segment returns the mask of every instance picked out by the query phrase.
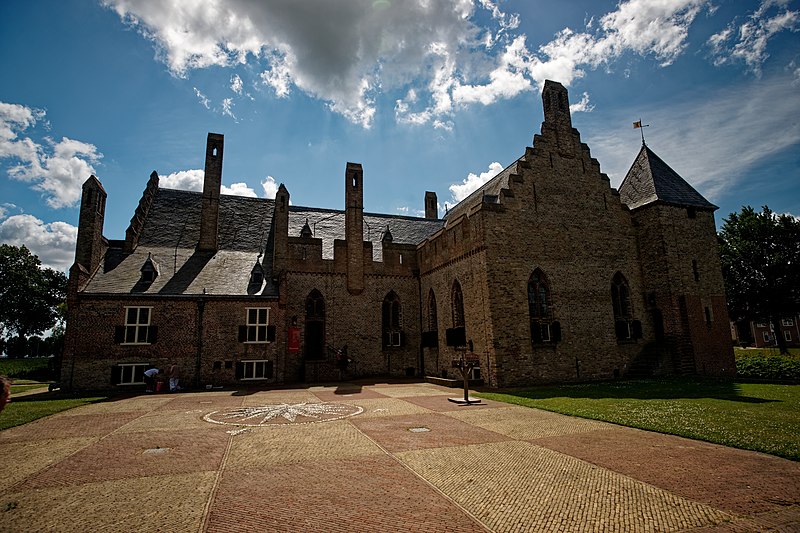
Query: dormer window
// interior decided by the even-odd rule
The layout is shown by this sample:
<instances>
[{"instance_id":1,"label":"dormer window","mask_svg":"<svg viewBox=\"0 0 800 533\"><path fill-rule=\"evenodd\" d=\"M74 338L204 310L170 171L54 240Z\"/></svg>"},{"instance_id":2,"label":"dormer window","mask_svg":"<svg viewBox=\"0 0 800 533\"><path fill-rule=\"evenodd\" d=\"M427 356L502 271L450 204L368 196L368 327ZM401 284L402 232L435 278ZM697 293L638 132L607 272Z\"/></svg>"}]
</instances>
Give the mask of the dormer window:
<instances>
[{"instance_id":1,"label":"dormer window","mask_svg":"<svg viewBox=\"0 0 800 533\"><path fill-rule=\"evenodd\" d=\"M260 261L261 255L260 253L256 262L251 272L249 283L252 286L257 287L261 287L264 281L264 271Z\"/></svg>"},{"instance_id":2,"label":"dormer window","mask_svg":"<svg viewBox=\"0 0 800 533\"><path fill-rule=\"evenodd\" d=\"M385 231L382 236L382 242L389 243L393 242L393 237L388 226L387 226Z\"/></svg>"},{"instance_id":3,"label":"dormer window","mask_svg":"<svg viewBox=\"0 0 800 533\"><path fill-rule=\"evenodd\" d=\"M300 232L300 236L304 238L310 238L314 235L308 223L308 219L306 219L306 221Z\"/></svg>"},{"instance_id":4,"label":"dormer window","mask_svg":"<svg viewBox=\"0 0 800 533\"><path fill-rule=\"evenodd\" d=\"M147 283L151 283L155 280L159 273L159 265L153 260L152 255L148 252L148 256L140 270L141 274L140 282Z\"/></svg>"}]
</instances>

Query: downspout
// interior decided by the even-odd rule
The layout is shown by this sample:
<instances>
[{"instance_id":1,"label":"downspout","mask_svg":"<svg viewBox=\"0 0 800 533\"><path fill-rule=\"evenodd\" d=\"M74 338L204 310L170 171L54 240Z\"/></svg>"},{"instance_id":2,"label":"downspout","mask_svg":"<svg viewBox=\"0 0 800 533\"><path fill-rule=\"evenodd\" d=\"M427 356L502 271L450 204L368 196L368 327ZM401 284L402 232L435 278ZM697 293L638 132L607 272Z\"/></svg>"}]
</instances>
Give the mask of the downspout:
<instances>
[{"instance_id":1,"label":"downspout","mask_svg":"<svg viewBox=\"0 0 800 533\"><path fill-rule=\"evenodd\" d=\"M195 372L195 389L201 389L201 369L203 345L204 321L203 319L205 302L202 296L197 299L198 316L197 337L197 350Z\"/></svg>"},{"instance_id":2,"label":"downspout","mask_svg":"<svg viewBox=\"0 0 800 533\"><path fill-rule=\"evenodd\" d=\"M419 271L413 272L417 278L418 284L419 319L419 331L420 335L419 350L419 361L420 365L419 376L424 378L426 373L424 355L424 348L422 344L423 324L423 309L421 285L421 277Z\"/></svg>"}]
</instances>

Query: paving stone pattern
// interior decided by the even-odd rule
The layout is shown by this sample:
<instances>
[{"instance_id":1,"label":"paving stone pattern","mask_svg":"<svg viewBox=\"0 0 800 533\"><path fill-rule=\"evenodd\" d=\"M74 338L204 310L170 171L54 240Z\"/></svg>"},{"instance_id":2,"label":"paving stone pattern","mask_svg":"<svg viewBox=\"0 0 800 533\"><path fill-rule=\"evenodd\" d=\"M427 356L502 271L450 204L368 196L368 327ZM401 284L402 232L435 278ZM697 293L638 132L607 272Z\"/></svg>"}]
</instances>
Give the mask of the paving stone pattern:
<instances>
[{"instance_id":1,"label":"paving stone pattern","mask_svg":"<svg viewBox=\"0 0 800 533\"><path fill-rule=\"evenodd\" d=\"M459 406L447 400L455 391L429 384L357 384L263 391L215 391L129 397L83 407L0 432L0 532L73 531L348 531L536 531L705 532L800 531L800 464L770 456L489 401L477 406ZM363 409L359 415L329 421L277 424L252 427L213 424L202 419L209 413L239 408L302 403L341 403Z\"/></svg>"}]
</instances>

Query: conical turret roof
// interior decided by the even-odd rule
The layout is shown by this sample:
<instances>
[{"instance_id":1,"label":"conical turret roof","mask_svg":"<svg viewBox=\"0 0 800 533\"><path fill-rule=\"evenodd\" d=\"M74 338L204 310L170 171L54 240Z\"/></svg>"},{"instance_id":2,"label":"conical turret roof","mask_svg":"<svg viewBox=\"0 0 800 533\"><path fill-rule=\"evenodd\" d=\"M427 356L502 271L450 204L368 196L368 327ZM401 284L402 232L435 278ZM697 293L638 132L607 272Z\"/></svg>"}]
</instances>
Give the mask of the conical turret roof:
<instances>
[{"instance_id":1,"label":"conical turret roof","mask_svg":"<svg viewBox=\"0 0 800 533\"><path fill-rule=\"evenodd\" d=\"M655 203L661 203L683 207L716 210L717 206L709 202L647 146L643 144L641 149L622 183L619 188L620 199L632 210Z\"/></svg>"}]
</instances>

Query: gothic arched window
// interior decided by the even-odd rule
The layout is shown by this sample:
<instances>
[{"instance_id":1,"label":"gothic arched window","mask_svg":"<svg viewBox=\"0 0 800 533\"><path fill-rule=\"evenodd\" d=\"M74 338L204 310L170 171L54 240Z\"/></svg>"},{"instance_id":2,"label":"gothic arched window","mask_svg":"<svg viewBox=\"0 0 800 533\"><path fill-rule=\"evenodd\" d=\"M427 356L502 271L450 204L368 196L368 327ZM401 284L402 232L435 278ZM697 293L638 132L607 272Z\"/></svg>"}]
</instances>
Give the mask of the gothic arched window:
<instances>
[{"instance_id":1,"label":"gothic arched window","mask_svg":"<svg viewBox=\"0 0 800 533\"><path fill-rule=\"evenodd\" d=\"M550 290L545 275L538 267L529 278L528 287L528 298L529 314L531 318L542 319L550 318Z\"/></svg>"},{"instance_id":2,"label":"gothic arched window","mask_svg":"<svg viewBox=\"0 0 800 533\"><path fill-rule=\"evenodd\" d=\"M560 323L553 318L550 287L546 276L542 270L538 268L530 275L527 287L527 293L530 325L531 343L538 344L556 342L560 342L561 338Z\"/></svg>"},{"instance_id":3,"label":"gothic arched window","mask_svg":"<svg viewBox=\"0 0 800 533\"><path fill-rule=\"evenodd\" d=\"M626 341L634 339L638 339L642 337L642 323L638 320L634 320L634 314L631 302L630 288L628 282L621 272L618 272L613 275L611 286L611 293L613 313L615 324L615 331L617 339L621 341Z\"/></svg>"},{"instance_id":4,"label":"gothic arched window","mask_svg":"<svg viewBox=\"0 0 800 533\"><path fill-rule=\"evenodd\" d=\"M452 319L453 328L461 327L465 326L463 296L460 283L456 280L453 284L451 291Z\"/></svg>"},{"instance_id":5,"label":"gothic arched window","mask_svg":"<svg viewBox=\"0 0 800 533\"><path fill-rule=\"evenodd\" d=\"M435 295L433 289L430 289L428 296L427 307L427 331L434 332L438 332L438 321L436 300Z\"/></svg>"},{"instance_id":6,"label":"gothic arched window","mask_svg":"<svg viewBox=\"0 0 800 533\"><path fill-rule=\"evenodd\" d=\"M631 318L632 314L629 285L624 276L618 271L612 279L611 290L612 301L614 316L615 320L627 320Z\"/></svg>"},{"instance_id":7,"label":"gothic arched window","mask_svg":"<svg viewBox=\"0 0 800 533\"><path fill-rule=\"evenodd\" d=\"M383 343L383 347L394 346L401 346L403 343L403 338L401 326L401 306L399 297L394 291L390 291L383 300L382 309L382 321Z\"/></svg>"},{"instance_id":8,"label":"gothic arched window","mask_svg":"<svg viewBox=\"0 0 800 533\"><path fill-rule=\"evenodd\" d=\"M304 341L305 355L306 359L323 359L325 356L325 302L323 296L318 290L314 289L308 295L305 302L305 337Z\"/></svg>"}]
</instances>

